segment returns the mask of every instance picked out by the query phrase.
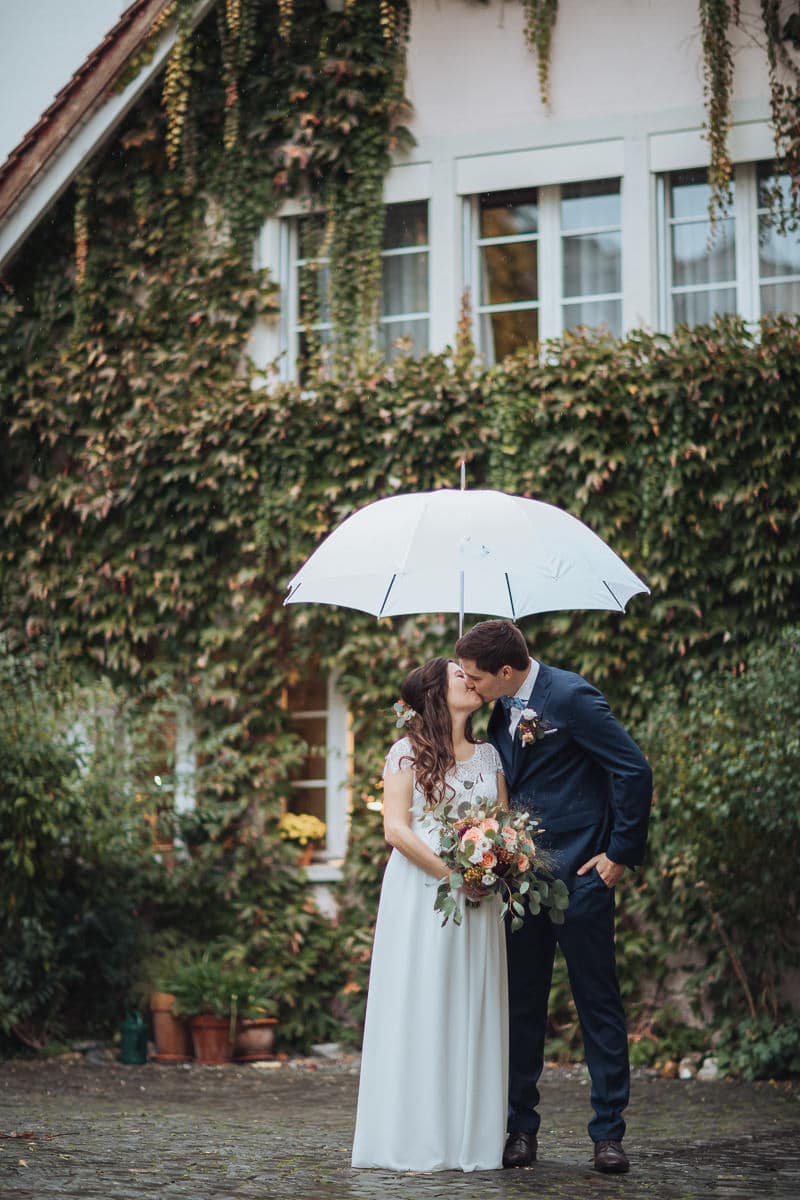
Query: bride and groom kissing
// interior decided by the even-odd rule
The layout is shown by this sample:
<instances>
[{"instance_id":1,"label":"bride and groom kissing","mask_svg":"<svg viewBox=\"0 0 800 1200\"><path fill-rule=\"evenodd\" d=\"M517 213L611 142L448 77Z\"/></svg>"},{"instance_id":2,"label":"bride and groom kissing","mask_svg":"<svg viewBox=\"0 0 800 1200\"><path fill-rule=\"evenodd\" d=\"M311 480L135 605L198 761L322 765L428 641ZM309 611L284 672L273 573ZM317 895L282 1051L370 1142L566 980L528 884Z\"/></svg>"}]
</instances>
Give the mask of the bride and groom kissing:
<instances>
[{"instance_id":1,"label":"bride and groom kissing","mask_svg":"<svg viewBox=\"0 0 800 1200\"><path fill-rule=\"evenodd\" d=\"M626 870L642 862L652 793L652 772L638 747L614 716L602 694L579 676L534 660L519 629L506 620L481 621L456 642L457 661L439 657L411 671L401 687L405 734L389 749L384 772L384 831L392 850L383 879L371 963L352 1166L400 1171L485 1170L530 1166L537 1158L539 1082L543 1067L548 1002L556 944L564 955L582 1032L594 1114L588 1125L596 1169L609 1173L627 1172L630 1163L622 1146L629 1093L628 1043L616 971L614 940L614 890ZM466 794L529 812L541 821L542 841L571 895L563 924L553 924L546 913L528 915L516 933L500 917L498 896L465 906L463 923L442 925L432 905L436 882L447 875L431 810L450 802L456 807ZM477 743L471 731L471 714L493 701L486 743ZM537 740L525 735L530 708L546 724L550 734Z\"/></svg>"}]
</instances>

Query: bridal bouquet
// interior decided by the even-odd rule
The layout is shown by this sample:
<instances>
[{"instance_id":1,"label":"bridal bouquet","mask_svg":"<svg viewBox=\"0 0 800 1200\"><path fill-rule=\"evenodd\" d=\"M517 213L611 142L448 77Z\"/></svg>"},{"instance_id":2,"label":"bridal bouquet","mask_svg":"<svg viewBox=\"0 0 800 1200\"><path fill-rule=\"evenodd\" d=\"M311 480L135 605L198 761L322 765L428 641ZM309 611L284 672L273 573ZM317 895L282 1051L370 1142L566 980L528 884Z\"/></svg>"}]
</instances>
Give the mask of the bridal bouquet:
<instances>
[{"instance_id":1,"label":"bridal bouquet","mask_svg":"<svg viewBox=\"0 0 800 1200\"><path fill-rule=\"evenodd\" d=\"M500 917L510 913L512 931L522 927L526 909L535 916L545 906L553 923L562 924L569 899L565 882L553 878L547 854L536 845L536 839L542 831L537 822L524 810L508 810L477 796L474 801L461 803L454 814L447 816L437 815L440 838L439 854L449 869L449 876L439 883L434 908L443 915L443 926L451 916L455 924L461 924L462 914L458 900L463 888L467 906L476 907L487 897L499 894L502 898Z\"/></svg>"}]
</instances>

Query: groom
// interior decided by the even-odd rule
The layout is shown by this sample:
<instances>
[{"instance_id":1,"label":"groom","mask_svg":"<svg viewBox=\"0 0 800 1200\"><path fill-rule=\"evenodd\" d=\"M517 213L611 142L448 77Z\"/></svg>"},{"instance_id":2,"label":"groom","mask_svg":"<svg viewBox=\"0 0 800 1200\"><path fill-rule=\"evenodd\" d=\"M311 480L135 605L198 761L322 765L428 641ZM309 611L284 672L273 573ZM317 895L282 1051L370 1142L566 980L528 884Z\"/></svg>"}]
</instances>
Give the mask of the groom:
<instances>
[{"instance_id":1,"label":"groom","mask_svg":"<svg viewBox=\"0 0 800 1200\"><path fill-rule=\"evenodd\" d=\"M553 925L546 913L527 917L521 930L508 936L510 1027L509 1129L502 1165L515 1168L530 1165L537 1157L539 1079L543 1068L548 1002L556 943L563 952L582 1029L586 1061L592 1081L591 1103L595 1114L588 1128L594 1144L594 1167L606 1173L628 1172L630 1164L621 1143L626 1129L622 1114L630 1098L627 1032L617 979L614 943L614 889L627 868L640 865L644 853L652 789L652 773L639 748L614 717L604 697L580 676L531 659L522 633L508 620L482 621L457 641L456 648L467 682L485 702L496 701L489 723L489 736L502 761L512 806L526 809L542 821L542 844L556 859L555 874L567 882L571 895L564 925ZM538 741L520 736L538 717L548 731Z\"/></svg>"}]
</instances>

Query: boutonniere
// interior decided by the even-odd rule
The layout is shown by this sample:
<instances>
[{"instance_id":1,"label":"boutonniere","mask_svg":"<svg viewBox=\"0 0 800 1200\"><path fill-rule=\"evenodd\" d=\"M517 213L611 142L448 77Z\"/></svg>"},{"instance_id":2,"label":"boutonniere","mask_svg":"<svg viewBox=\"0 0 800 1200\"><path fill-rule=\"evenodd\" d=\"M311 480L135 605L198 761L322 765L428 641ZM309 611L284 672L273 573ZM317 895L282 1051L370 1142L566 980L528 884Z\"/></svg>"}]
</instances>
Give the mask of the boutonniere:
<instances>
[{"instance_id":1,"label":"boutonniere","mask_svg":"<svg viewBox=\"0 0 800 1200\"><path fill-rule=\"evenodd\" d=\"M548 721L544 719L532 708L525 708L521 712L516 732L522 745L526 747L535 743L547 736L556 733L557 729Z\"/></svg>"}]
</instances>

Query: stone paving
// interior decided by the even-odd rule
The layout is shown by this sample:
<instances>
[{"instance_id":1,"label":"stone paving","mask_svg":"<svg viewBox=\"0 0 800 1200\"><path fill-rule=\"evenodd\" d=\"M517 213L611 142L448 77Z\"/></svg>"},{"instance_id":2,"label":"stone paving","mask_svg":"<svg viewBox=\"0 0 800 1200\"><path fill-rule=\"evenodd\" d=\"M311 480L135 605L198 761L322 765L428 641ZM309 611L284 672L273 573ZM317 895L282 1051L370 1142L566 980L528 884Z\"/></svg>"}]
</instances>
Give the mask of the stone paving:
<instances>
[{"instance_id":1,"label":"stone paving","mask_svg":"<svg viewBox=\"0 0 800 1200\"><path fill-rule=\"evenodd\" d=\"M800 1103L796 1087L667 1081L642 1071L635 1074L626 1146L635 1166L630 1176L606 1177L593 1172L585 1126L589 1115L587 1078L582 1068L549 1068L544 1079L540 1160L532 1169L464 1174L453 1172L423 1175L351 1170L349 1159L357 1086L357 1061L301 1061L269 1069L235 1065L221 1068L160 1066L131 1067L84 1059L74 1062L13 1060L0 1064L0 1196L5 1200L46 1200L73 1197L83 1200L284 1200L691 1200L714 1197L800 1200Z\"/></svg>"}]
</instances>

